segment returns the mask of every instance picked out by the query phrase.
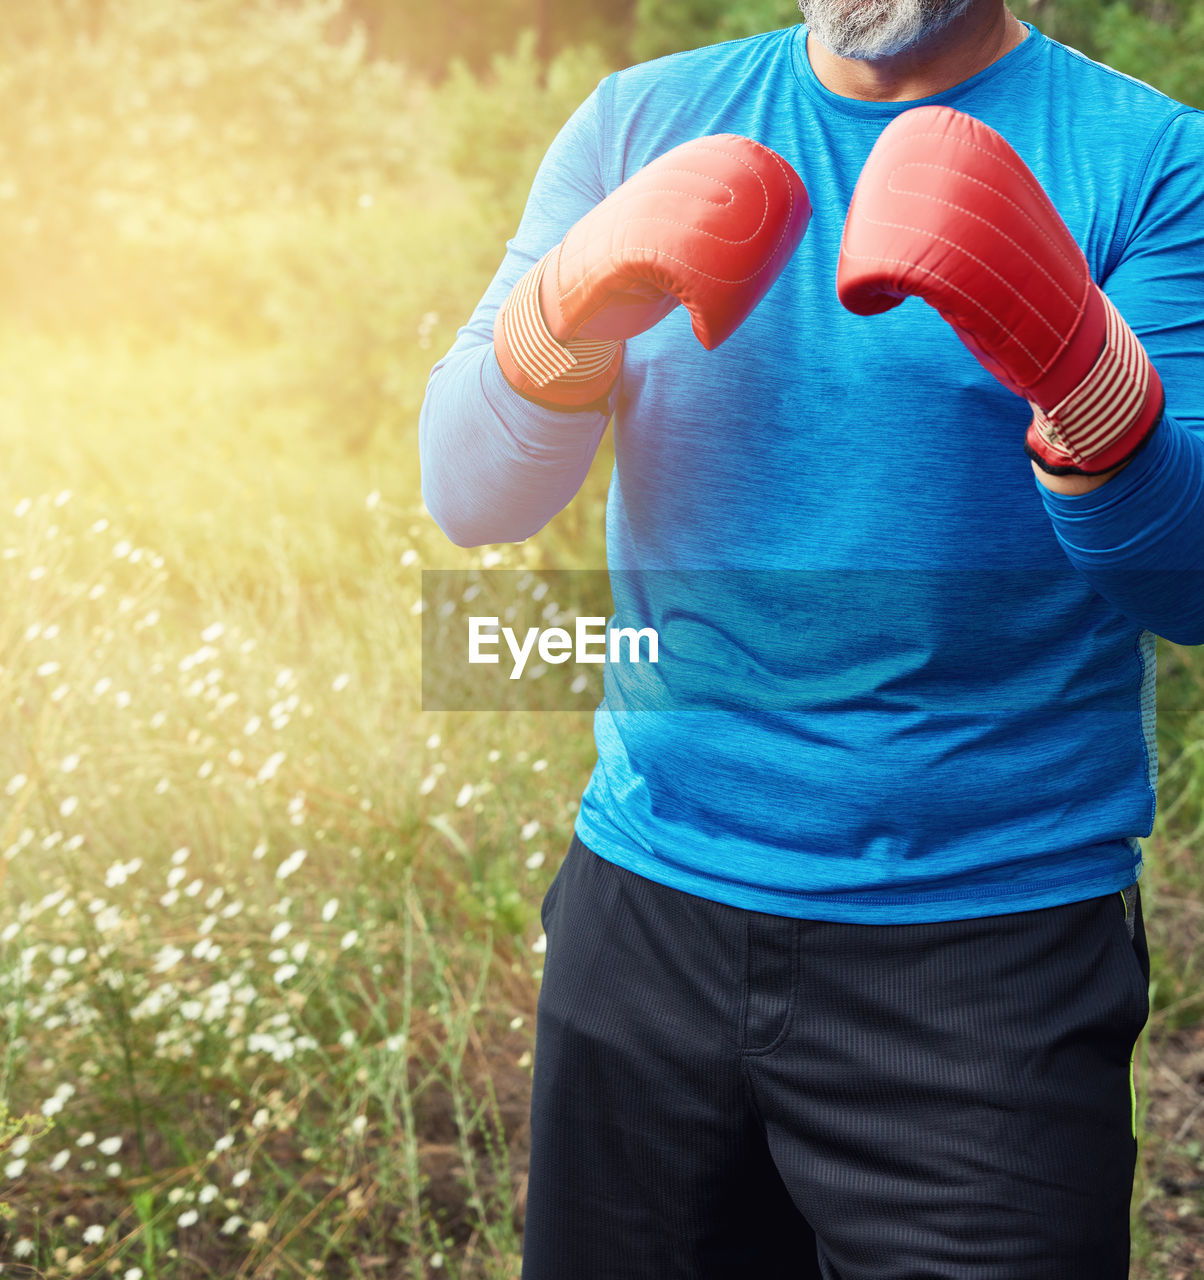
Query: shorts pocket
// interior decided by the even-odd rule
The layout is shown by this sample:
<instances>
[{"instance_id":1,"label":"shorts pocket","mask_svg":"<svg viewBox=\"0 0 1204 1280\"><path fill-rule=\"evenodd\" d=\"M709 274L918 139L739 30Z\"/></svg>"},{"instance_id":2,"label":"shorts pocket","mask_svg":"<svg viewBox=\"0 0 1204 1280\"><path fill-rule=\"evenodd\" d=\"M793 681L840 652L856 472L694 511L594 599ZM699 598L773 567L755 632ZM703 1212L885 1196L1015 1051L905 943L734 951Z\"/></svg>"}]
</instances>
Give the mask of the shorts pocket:
<instances>
[{"instance_id":1,"label":"shorts pocket","mask_svg":"<svg viewBox=\"0 0 1204 1280\"><path fill-rule=\"evenodd\" d=\"M568 850L542 900L540 912L541 924L545 933L549 933L549 923L561 883L566 873L565 869L568 862L573 853L574 847L578 842L575 833Z\"/></svg>"},{"instance_id":2,"label":"shorts pocket","mask_svg":"<svg viewBox=\"0 0 1204 1280\"><path fill-rule=\"evenodd\" d=\"M1138 886L1136 881L1131 885L1120 891L1125 915L1125 919L1128 935L1132 942L1135 937L1135 917L1137 905Z\"/></svg>"},{"instance_id":3,"label":"shorts pocket","mask_svg":"<svg viewBox=\"0 0 1204 1280\"><path fill-rule=\"evenodd\" d=\"M1128 971L1134 985L1135 1008L1141 1019L1140 1024L1143 1028L1149 1016L1149 988L1150 966L1142 913L1140 889L1138 883L1134 883L1112 895L1117 907L1114 919L1118 919L1117 927L1124 929L1123 940L1129 962Z\"/></svg>"}]
</instances>

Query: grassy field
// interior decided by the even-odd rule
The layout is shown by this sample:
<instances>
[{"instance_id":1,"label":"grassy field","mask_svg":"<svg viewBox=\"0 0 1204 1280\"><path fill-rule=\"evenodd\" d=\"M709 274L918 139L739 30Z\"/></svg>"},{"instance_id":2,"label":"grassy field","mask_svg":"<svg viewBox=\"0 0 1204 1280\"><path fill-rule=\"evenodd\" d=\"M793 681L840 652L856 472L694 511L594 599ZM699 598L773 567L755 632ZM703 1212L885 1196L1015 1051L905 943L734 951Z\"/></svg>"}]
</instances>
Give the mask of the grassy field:
<instances>
[{"instance_id":1,"label":"grassy field","mask_svg":"<svg viewBox=\"0 0 1204 1280\"><path fill-rule=\"evenodd\" d=\"M419 710L419 585L422 566L518 565L557 555L557 544L468 553L447 546L419 506L412 422L369 461L253 414L197 404L196 388L258 381L261 371L244 354L170 346L104 350L13 336L4 373L10 488L0 520L0 580L10 604L0 624L0 843L5 871L0 990L6 1025L2 1095L11 1111L50 1119L5 1143L3 1197L16 1212L2 1254L39 1274L98 1274L114 1263L152 1275L268 1275L300 1268L332 1274L515 1275L514 1179L502 1134L521 1122L538 970L538 902L565 845L591 759L587 716L431 714ZM443 1200L475 1226L467 1240L433 1212L431 1161L445 1160Z\"/></svg>"},{"instance_id":2,"label":"grassy field","mask_svg":"<svg viewBox=\"0 0 1204 1280\"><path fill-rule=\"evenodd\" d=\"M227 412L213 387L259 383L264 370L244 353L167 345L125 349L10 335L3 376L9 476L0 526L0 582L10 606L0 623L0 844L6 876L0 927L0 1000L6 1024L1 1095L12 1113L37 1117L3 1143L3 1198L14 1210L1 1253L10 1274L518 1276L526 1104L540 963L538 905L566 844L593 753L588 714L428 713L418 703L421 568L596 565L606 460L600 459L581 501L532 544L461 552L442 541L418 501L411 422L365 457L272 422L275 410ZM1174 1255L1199 1231L1203 1160L1186 1099L1200 1066L1201 960L1202 667L1188 651L1163 650L1163 815L1142 885L1154 958L1154 1015L1139 1060L1141 1108L1163 1116L1147 1135L1134 1209L1144 1276L1172 1279Z\"/></svg>"},{"instance_id":3,"label":"grassy field","mask_svg":"<svg viewBox=\"0 0 1204 1280\"><path fill-rule=\"evenodd\" d=\"M345 193L236 208L219 218L128 226L111 241L96 223L78 254L37 233L7 255L27 308L0 341L0 591L0 1105L9 1118L0 1131L0 1273L11 1276L452 1278L516 1280L525 1188L525 1126L541 956L540 901L565 849L593 756L589 713L433 713L420 710L421 571L426 568L550 570L602 566L601 517L610 460L603 451L580 498L530 544L462 551L445 542L419 502L415 419L427 372L487 282L550 127L597 79L589 58L565 59L542 90L522 56L500 68L500 91L455 78L437 95L403 92L415 162L402 175L352 176ZM1204 876L1204 660L1163 647L1163 810L1142 883L1154 960L1153 1015L1138 1060L1143 1159L1133 1204L1137 1280L1203 1276Z\"/></svg>"}]
</instances>

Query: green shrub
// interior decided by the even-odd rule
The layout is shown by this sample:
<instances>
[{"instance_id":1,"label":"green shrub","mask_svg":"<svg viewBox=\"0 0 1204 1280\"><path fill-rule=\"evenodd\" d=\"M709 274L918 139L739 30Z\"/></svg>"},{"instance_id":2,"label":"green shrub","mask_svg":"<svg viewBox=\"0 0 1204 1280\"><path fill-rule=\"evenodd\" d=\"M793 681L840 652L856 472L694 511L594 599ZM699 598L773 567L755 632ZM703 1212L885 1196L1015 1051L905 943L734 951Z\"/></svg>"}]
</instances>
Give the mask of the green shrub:
<instances>
[{"instance_id":1,"label":"green shrub","mask_svg":"<svg viewBox=\"0 0 1204 1280\"><path fill-rule=\"evenodd\" d=\"M644 60L685 49L742 37L800 22L798 7L789 0L740 0L736 3L716 0L638 0L635 30L630 49L635 59Z\"/></svg>"},{"instance_id":2,"label":"green shrub","mask_svg":"<svg viewBox=\"0 0 1204 1280\"><path fill-rule=\"evenodd\" d=\"M252 213L354 209L361 193L403 181L414 163L413 88L397 65L368 61L356 34L337 44L326 33L338 5L310 0L284 7L266 0L198 0L171 6L156 0L112 0L93 39L69 21L19 24L0 39L5 69L0 84L0 266L9 299L31 319L76 325L136 317L156 325L189 322L199 313L227 324L229 310L204 287L206 249L231 221Z\"/></svg>"}]
</instances>

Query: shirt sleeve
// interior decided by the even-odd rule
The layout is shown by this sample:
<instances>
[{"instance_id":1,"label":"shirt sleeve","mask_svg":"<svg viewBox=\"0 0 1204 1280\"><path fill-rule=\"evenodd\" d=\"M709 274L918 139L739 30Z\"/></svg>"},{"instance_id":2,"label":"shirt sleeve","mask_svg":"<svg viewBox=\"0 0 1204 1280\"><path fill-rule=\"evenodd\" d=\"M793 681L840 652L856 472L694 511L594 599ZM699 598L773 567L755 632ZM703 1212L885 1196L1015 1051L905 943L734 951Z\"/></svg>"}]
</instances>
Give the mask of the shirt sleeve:
<instances>
[{"instance_id":1,"label":"shirt sleeve","mask_svg":"<svg viewBox=\"0 0 1204 1280\"><path fill-rule=\"evenodd\" d=\"M594 409L566 411L541 408L519 395L503 377L493 349L493 324L499 308L521 276L607 194L602 156L604 80L561 129L540 164L519 226L498 271L450 350L433 368L418 421L423 500L432 517L452 542L462 546L524 540L540 529L569 502L582 485L611 414Z\"/></svg>"},{"instance_id":2,"label":"shirt sleeve","mask_svg":"<svg viewBox=\"0 0 1204 1280\"><path fill-rule=\"evenodd\" d=\"M1097 489L1080 496L1059 495L1038 484L1040 495L1067 556L1101 594L1138 625L1179 644L1204 644L1204 113L1186 108L1170 119L1154 149L1133 205L1127 240L1117 265L1100 285L1140 339L1160 377L1165 393L1165 413L1146 445L1122 472Z\"/></svg>"}]
</instances>

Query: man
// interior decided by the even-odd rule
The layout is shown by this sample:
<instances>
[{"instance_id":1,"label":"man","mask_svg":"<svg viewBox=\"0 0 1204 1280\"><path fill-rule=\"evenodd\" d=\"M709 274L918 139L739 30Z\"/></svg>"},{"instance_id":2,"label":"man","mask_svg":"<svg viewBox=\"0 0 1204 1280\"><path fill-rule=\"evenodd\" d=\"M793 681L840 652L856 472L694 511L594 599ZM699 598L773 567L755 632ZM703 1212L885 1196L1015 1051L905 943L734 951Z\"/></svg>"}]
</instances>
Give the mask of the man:
<instances>
[{"instance_id":1,"label":"man","mask_svg":"<svg viewBox=\"0 0 1204 1280\"><path fill-rule=\"evenodd\" d=\"M1148 1016L1149 965L1136 883L1155 804L1154 636L1204 643L1204 116L1020 24L998 0L803 0L808 25L666 58L607 77L550 147L498 275L431 380L421 422L424 500L449 537L464 545L528 538L573 497L613 411L617 462L606 515L616 619L660 632L659 667L609 667L595 726L598 754L568 854L543 904L548 943L536 1041L524 1280L1115 1280L1128 1274L1128 1215L1137 1148L1131 1052ZM702 246L741 236L674 211L624 259L624 214L653 222L642 202L655 163L722 185L744 167L768 176L776 157L798 174L815 212L787 263L767 255L737 303L699 291L698 279L721 276ZM766 197L766 216L797 237L797 211ZM530 344L569 355L552 371L535 369ZM714 342L716 312L738 325Z\"/></svg>"}]
</instances>

